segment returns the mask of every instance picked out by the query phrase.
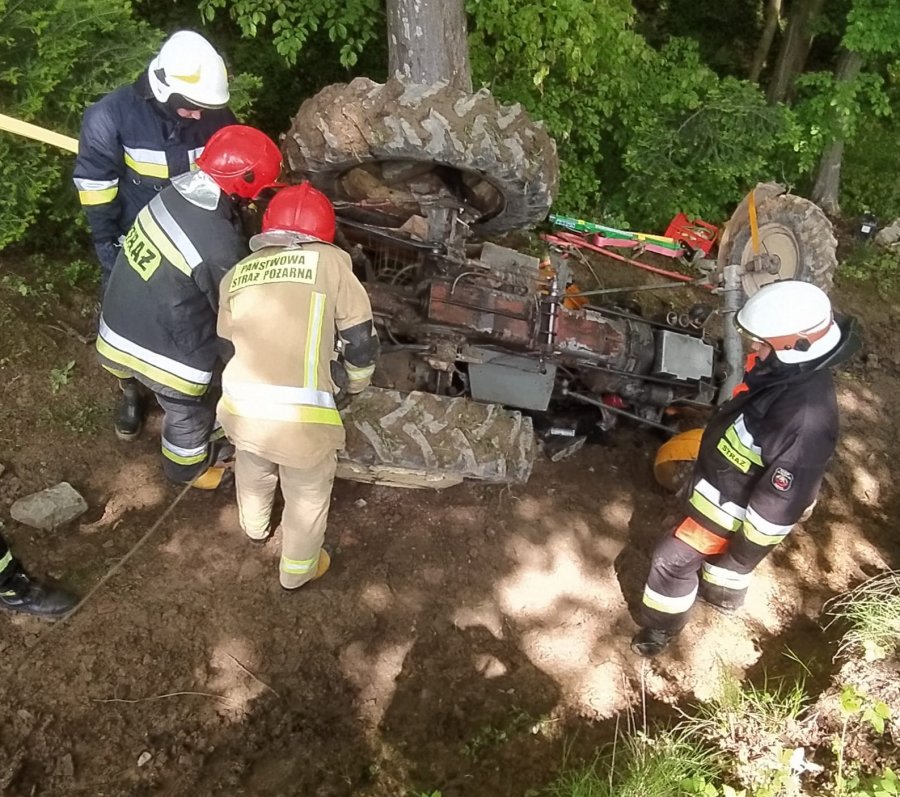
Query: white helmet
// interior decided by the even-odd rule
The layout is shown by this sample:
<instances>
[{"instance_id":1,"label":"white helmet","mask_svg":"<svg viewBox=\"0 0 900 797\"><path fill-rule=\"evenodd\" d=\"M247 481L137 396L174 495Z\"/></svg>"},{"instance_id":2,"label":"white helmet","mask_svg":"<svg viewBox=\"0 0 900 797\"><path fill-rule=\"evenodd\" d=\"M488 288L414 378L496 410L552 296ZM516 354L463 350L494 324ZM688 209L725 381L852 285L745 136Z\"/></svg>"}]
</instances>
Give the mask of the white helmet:
<instances>
[{"instance_id":1,"label":"white helmet","mask_svg":"<svg viewBox=\"0 0 900 797\"><path fill-rule=\"evenodd\" d=\"M811 361L822 357L837 346L841 338L841 332L834 320L831 303L825 292L810 283L794 280L787 280L767 284L747 300L736 316L736 324L751 337L770 345L781 362L791 364Z\"/></svg>"},{"instance_id":2,"label":"white helmet","mask_svg":"<svg viewBox=\"0 0 900 797\"><path fill-rule=\"evenodd\" d=\"M178 31L167 40L149 65L148 74L151 89L156 99L162 103L166 103L177 94L193 106L207 109L224 107L230 98L226 68L223 59L206 39L197 33L189 31Z\"/></svg>"}]
</instances>

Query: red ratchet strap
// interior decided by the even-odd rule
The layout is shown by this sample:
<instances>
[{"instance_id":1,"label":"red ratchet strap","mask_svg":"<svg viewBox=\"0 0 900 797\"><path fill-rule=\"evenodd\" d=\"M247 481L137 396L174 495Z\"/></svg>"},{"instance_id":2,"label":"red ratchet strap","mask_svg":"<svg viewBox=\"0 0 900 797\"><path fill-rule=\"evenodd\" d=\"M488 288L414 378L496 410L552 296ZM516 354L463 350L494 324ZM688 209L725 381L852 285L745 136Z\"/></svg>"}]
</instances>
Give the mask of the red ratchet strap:
<instances>
[{"instance_id":1,"label":"red ratchet strap","mask_svg":"<svg viewBox=\"0 0 900 797\"><path fill-rule=\"evenodd\" d=\"M694 282L695 278L687 275L645 264L635 260L612 252L599 246L592 244L579 235L568 232L559 232L551 234L547 233L541 235L542 240L552 245L588 249L599 253L607 257L627 263L637 268L676 280L686 282ZM714 289L713 285L698 285L709 290Z\"/></svg>"}]
</instances>

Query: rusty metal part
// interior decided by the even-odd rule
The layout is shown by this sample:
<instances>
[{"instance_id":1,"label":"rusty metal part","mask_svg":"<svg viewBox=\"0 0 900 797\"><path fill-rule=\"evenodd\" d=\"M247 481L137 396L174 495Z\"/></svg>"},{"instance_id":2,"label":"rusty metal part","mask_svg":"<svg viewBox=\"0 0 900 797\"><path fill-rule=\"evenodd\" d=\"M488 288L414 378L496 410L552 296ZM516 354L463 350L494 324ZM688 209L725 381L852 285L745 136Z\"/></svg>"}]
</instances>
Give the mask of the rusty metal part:
<instances>
[{"instance_id":1,"label":"rusty metal part","mask_svg":"<svg viewBox=\"0 0 900 797\"><path fill-rule=\"evenodd\" d=\"M536 303L533 298L516 296L459 282L455 284L445 281L436 280L430 284L426 314L429 321L467 329L489 339L525 347L532 345L535 327L534 319Z\"/></svg>"},{"instance_id":2,"label":"rusty metal part","mask_svg":"<svg viewBox=\"0 0 900 797\"><path fill-rule=\"evenodd\" d=\"M575 391L571 391L565 385L562 389L562 394L583 403L589 404L598 408L602 411L629 418L641 424L650 426L660 430L670 435L675 434L677 430L671 428L665 425L640 416L632 412L609 405L598 399Z\"/></svg>"},{"instance_id":3,"label":"rusty metal part","mask_svg":"<svg viewBox=\"0 0 900 797\"><path fill-rule=\"evenodd\" d=\"M763 252L748 259L742 263L745 272L766 273L776 275L781 271L782 265L782 260L780 255L775 252Z\"/></svg>"}]
</instances>

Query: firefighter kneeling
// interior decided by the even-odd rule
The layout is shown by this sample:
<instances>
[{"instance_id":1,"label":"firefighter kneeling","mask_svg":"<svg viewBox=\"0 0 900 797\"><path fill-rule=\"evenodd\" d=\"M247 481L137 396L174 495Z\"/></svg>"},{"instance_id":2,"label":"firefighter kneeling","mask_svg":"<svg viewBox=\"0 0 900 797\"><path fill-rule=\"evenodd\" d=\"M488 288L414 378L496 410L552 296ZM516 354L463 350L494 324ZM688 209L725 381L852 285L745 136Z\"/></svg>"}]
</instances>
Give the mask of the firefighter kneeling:
<instances>
[{"instance_id":1,"label":"firefighter kneeling","mask_svg":"<svg viewBox=\"0 0 900 797\"><path fill-rule=\"evenodd\" d=\"M642 601L642 627L631 643L636 654L656 656L682 630L696 596L726 612L742 606L753 570L791 530L816 499L828 462L835 448L838 431L838 407L830 368L848 359L860 347L853 320L835 321L828 296L814 285L797 281L782 281L765 286L747 301L736 317L737 326L752 339L755 362L732 399L721 406L704 431L691 482L686 517L655 549Z\"/></svg>"},{"instance_id":2,"label":"firefighter kneeling","mask_svg":"<svg viewBox=\"0 0 900 797\"><path fill-rule=\"evenodd\" d=\"M354 275L348 254L333 245L336 215L328 198L307 184L282 189L271 202L263 218L262 233L251 238L250 247L254 254L240 263L222 279L218 331L222 338L233 343L234 353L224 369L218 418L236 449L235 472L240 523L250 540L262 542L269 537L272 505L280 477L285 504L280 527L282 536L280 583L286 589L294 589L326 573L331 561L322 547L336 465L336 453L344 444L344 431L338 407L342 400L365 389L372 377L379 349L368 294Z\"/></svg>"}]
</instances>

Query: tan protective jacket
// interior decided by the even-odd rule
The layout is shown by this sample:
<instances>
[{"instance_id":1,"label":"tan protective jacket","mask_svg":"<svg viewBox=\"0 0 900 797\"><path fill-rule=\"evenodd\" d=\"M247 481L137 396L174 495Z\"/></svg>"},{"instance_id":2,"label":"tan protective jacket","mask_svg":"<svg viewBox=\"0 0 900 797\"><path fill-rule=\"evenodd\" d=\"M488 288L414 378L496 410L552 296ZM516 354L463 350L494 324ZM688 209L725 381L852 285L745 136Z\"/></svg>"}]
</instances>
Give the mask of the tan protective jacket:
<instances>
[{"instance_id":1,"label":"tan protective jacket","mask_svg":"<svg viewBox=\"0 0 900 797\"><path fill-rule=\"evenodd\" d=\"M349 255L333 245L315 242L285 247L267 246L237 264L221 281L218 335L232 342L235 351L222 376L223 395L218 406L218 416L228 437L239 450L247 450L276 463L292 467L312 467L344 446L344 430L334 399L336 387L331 377L331 361L336 358L336 333L373 321L370 300L353 272ZM346 364L351 394L366 388L374 370L374 362Z\"/></svg>"}]
</instances>

